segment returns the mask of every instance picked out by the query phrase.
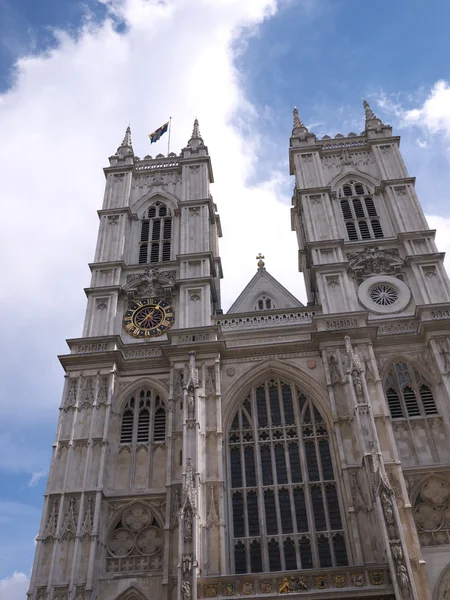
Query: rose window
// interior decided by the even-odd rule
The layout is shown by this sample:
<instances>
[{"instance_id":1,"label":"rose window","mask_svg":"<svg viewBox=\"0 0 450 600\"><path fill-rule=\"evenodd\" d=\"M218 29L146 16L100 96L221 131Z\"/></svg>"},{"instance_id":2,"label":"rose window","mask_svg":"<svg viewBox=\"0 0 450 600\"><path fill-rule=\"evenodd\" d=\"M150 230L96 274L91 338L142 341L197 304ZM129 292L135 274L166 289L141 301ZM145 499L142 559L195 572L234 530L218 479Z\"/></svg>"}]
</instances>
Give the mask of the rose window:
<instances>
[{"instance_id":1,"label":"rose window","mask_svg":"<svg viewBox=\"0 0 450 600\"><path fill-rule=\"evenodd\" d=\"M369 296L374 303L380 306L389 306L393 304L397 301L399 296L397 290L393 286L386 284L377 284L372 287L369 292Z\"/></svg>"},{"instance_id":2,"label":"rose window","mask_svg":"<svg viewBox=\"0 0 450 600\"><path fill-rule=\"evenodd\" d=\"M136 504L123 512L108 537L107 546L107 572L131 572L157 570L162 568L163 540L163 532L147 506L141 504Z\"/></svg>"}]
</instances>

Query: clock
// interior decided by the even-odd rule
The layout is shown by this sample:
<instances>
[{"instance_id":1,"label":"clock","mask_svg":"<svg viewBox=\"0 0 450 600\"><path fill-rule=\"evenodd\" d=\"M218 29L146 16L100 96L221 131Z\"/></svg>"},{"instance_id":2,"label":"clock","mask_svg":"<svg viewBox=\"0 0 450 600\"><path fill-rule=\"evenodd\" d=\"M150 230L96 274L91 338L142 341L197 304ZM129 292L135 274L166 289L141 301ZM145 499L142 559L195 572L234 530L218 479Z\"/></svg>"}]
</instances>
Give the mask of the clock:
<instances>
[{"instance_id":1,"label":"clock","mask_svg":"<svg viewBox=\"0 0 450 600\"><path fill-rule=\"evenodd\" d=\"M174 321L174 310L172 305L168 302L162 299L152 298L138 300L134 302L125 313L123 321L125 330L134 337L139 338L157 337L165 333L172 325Z\"/></svg>"}]
</instances>

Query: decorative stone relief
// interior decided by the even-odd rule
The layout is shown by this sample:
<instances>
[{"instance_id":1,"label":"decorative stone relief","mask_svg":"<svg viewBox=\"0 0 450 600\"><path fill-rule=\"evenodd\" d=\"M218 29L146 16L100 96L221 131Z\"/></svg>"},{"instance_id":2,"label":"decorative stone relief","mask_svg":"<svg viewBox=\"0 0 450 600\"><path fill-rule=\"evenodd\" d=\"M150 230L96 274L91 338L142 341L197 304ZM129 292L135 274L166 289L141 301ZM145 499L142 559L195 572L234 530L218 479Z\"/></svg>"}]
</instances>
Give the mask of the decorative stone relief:
<instances>
[{"instance_id":1,"label":"decorative stone relief","mask_svg":"<svg viewBox=\"0 0 450 600\"><path fill-rule=\"evenodd\" d=\"M326 281L328 286L334 288L339 285L339 276L337 275L333 276L326 277Z\"/></svg>"},{"instance_id":2,"label":"decorative stone relief","mask_svg":"<svg viewBox=\"0 0 450 600\"><path fill-rule=\"evenodd\" d=\"M45 540L49 538L54 538L56 535L56 530L58 518L58 502L56 498L54 498L50 501L49 508L49 513L44 531L43 538Z\"/></svg>"},{"instance_id":3,"label":"decorative stone relief","mask_svg":"<svg viewBox=\"0 0 450 600\"><path fill-rule=\"evenodd\" d=\"M61 539L73 539L76 533L77 529L77 499L72 497L68 499L68 505L65 513L63 519L60 535Z\"/></svg>"},{"instance_id":4,"label":"decorative stone relief","mask_svg":"<svg viewBox=\"0 0 450 600\"><path fill-rule=\"evenodd\" d=\"M339 319L327 321L325 322L325 326L327 330L334 330L351 328L359 326L357 319L347 318L349 319Z\"/></svg>"},{"instance_id":5,"label":"decorative stone relief","mask_svg":"<svg viewBox=\"0 0 450 600\"><path fill-rule=\"evenodd\" d=\"M347 366L347 373L351 378L355 391L357 398L361 401L363 394L362 379L363 371L361 363L358 356L352 347L351 340L349 336L344 337L348 363Z\"/></svg>"},{"instance_id":6,"label":"decorative stone relief","mask_svg":"<svg viewBox=\"0 0 450 600\"><path fill-rule=\"evenodd\" d=\"M182 498L181 513L183 517L184 526L183 533L184 542L192 541L193 533L193 520L197 510L197 491L195 486L192 463L192 459L188 456L186 463L186 471L182 493Z\"/></svg>"},{"instance_id":7,"label":"decorative stone relief","mask_svg":"<svg viewBox=\"0 0 450 600\"><path fill-rule=\"evenodd\" d=\"M436 267L433 265L429 266L423 266L422 269L424 274L426 278L431 278L436 277L437 274Z\"/></svg>"},{"instance_id":8,"label":"decorative stone relief","mask_svg":"<svg viewBox=\"0 0 450 600\"><path fill-rule=\"evenodd\" d=\"M58 586L53 588L53 593L52 600L69 600L69 586Z\"/></svg>"},{"instance_id":9,"label":"decorative stone relief","mask_svg":"<svg viewBox=\"0 0 450 600\"><path fill-rule=\"evenodd\" d=\"M409 321L405 322L393 324L388 324L380 325L377 331L379 335L391 335L407 333L415 333L418 328L418 321Z\"/></svg>"},{"instance_id":10,"label":"decorative stone relief","mask_svg":"<svg viewBox=\"0 0 450 600\"><path fill-rule=\"evenodd\" d=\"M82 538L88 535L90 536L92 533L93 524L94 508L94 496L89 496L85 498L85 507L80 532L80 537Z\"/></svg>"},{"instance_id":11,"label":"decorative stone relief","mask_svg":"<svg viewBox=\"0 0 450 600\"><path fill-rule=\"evenodd\" d=\"M84 385L81 393L79 407L80 409L89 407L93 405L94 401L94 391L95 385L93 377L88 377L84 378Z\"/></svg>"},{"instance_id":12,"label":"decorative stone relief","mask_svg":"<svg viewBox=\"0 0 450 600\"><path fill-rule=\"evenodd\" d=\"M69 379L67 388L66 397L64 403L64 410L68 409L75 406L77 397L78 378L73 378Z\"/></svg>"},{"instance_id":13,"label":"decorative stone relief","mask_svg":"<svg viewBox=\"0 0 450 600\"><path fill-rule=\"evenodd\" d=\"M117 225L119 221L120 217L120 215L108 215L107 217L108 225Z\"/></svg>"},{"instance_id":14,"label":"decorative stone relief","mask_svg":"<svg viewBox=\"0 0 450 600\"><path fill-rule=\"evenodd\" d=\"M107 572L130 572L152 570L158 570L162 568L162 563L164 535L148 507L141 503L136 503L126 509L110 534L107 541Z\"/></svg>"},{"instance_id":15,"label":"decorative stone relief","mask_svg":"<svg viewBox=\"0 0 450 600\"><path fill-rule=\"evenodd\" d=\"M137 274L131 274L127 276L127 283L124 289L130 302L136 298L153 297L165 297L170 296L175 283L175 271L160 270L156 268L148 268L142 272Z\"/></svg>"},{"instance_id":16,"label":"decorative stone relief","mask_svg":"<svg viewBox=\"0 0 450 600\"><path fill-rule=\"evenodd\" d=\"M190 207L189 210L189 217L192 218L199 217L200 215L200 207Z\"/></svg>"},{"instance_id":17,"label":"decorative stone relief","mask_svg":"<svg viewBox=\"0 0 450 600\"><path fill-rule=\"evenodd\" d=\"M420 487L415 501L414 512L414 519L418 530L420 542L422 546L438 546L450 543L450 483L446 479L434 476L425 480Z\"/></svg>"},{"instance_id":18,"label":"decorative stone relief","mask_svg":"<svg viewBox=\"0 0 450 600\"><path fill-rule=\"evenodd\" d=\"M137 349L124 350L123 353L125 359L130 360L139 359L156 358L162 356L162 350L159 348L135 348Z\"/></svg>"},{"instance_id":19,"label":"decorative stone relief","mask_svg":"<svg viewBox=\"0 0 450 600\"><path fill-rule=\"evenodd\" d=\"M48 597L47 588L46 586L36 587L36 597L35 595L36 600L47 600Z\"/></svg>"},{"instance_id":20,"label":"decorative stone relief","mask_svg":"<svg viewBox=\"0 0 450 600\"><path fill-rule=\"evenodd\" d=\"M209 505L207 514L206 527L209 528L213 526L219 526L219 519L218 510L215 497L215 486L211 484L210 489Z\"/></svg>"},{"instance_id":21,"label":"decorative stone relief","mask_svg":"<svg viewBox=\"0 0 450 600\"><path fill-rule=\"evenodd\" d=\"M404 260L400 258L398 249L381 249L376 246L370 246L359 252L347 254L349 262L349 269L353 272L357 282L359 285L366 278L372 275L391 274L403 281L403 275L401 271L404 265Z\"/></svg>"},{"instance_id":22,"label":"decorative stone relief","mask_svg":"<svg viewBox=\"0 0 450 600\"><path fill-rule=\"evenodd\" d=\"M100 407L102 405L106 405L108 400L108 387L109 377L106 375L100 377L99 388L97 399L97 407Z\"/></svg>"},{"instance_id":23,"label":"decorative stone relief","mask_svg":"<svg viewBox=\"0 0 450 600\"><path fill-rule=\"evenodd\" d=\"M193 302L197 302L201 300L201 291L200 289L196 289L194 290L189 290L189 296L191 301Z\"/></svg>"}]
</instances>

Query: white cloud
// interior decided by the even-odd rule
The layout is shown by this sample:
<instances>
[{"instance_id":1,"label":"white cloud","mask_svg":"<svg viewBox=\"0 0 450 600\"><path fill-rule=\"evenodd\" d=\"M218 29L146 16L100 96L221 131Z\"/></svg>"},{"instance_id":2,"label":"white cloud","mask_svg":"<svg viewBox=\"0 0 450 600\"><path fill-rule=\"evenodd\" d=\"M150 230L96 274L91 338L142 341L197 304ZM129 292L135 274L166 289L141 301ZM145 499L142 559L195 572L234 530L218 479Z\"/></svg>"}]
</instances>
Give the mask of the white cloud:
<instances>
[{"instance_id":1,"label":"white cloud","mask_svg":"<svg viewBox=\"0 0 450 600\"><path fill-rule=\"evenodd\" d=\"M406 111L403 116L406 124L415 124L420 125L426 129L429 133L442 133L450 138L450 86L448 82L440 79L433 87L430 93L421 107Z\"/></svg>"},{"instance_id":2,"label":"white cloud","mask_svg":"<svg viewBox=\"0 0 450 600\"><path fill-rule=\"evenodd\" d=\"M23 600L26 596L29 584L29 580L28 576L21 572L14 572L12 576L0 580L0 596L1 600Z\"/></svg>"},{"instance_id":3,"label":"white cloud","mask_svg":"<svg viewBox=\"0 0 450 600\"><path fill-rule=\"evenodd\" d=\"M201 132L211 154L216 184L211 189L221 217L224 235L220 246L225 277L222 287L223 305L229 306L256 271L256 253L264 252L268 270L296 295L303 296L303 282L297 268L297 247L295 234L290 231L289 196L273 182L288 183L287 148L290 131L286 131L286 159L282 173L268 172L264 182L253 185L247 182L257 164L258 145L264 141L258 133L258 115L246 97L234 60L248 36L254 34L259 24L278 10L276 0L174 0L168 4L153 0L102 0L112 17L99 24L88 21L75 37L56 30L57 46L45 54L20 58L13 87L0 97L0 115L3 213L0 223L0 251L8 257L3 266L4 285L0 292L0 306L8 318L1 325L10 365L19 364L25 355L40 349L31 365L40 360L48 376L47 387L61 371L53 359L54 373L48 371L50 357L66 350L63 339L80 336L85 305L84 287L90 283L87 263L93 259L97 230L96 210L102 205L104 180L102 170L122 139L126 125L131 122L134 150L140 156L167 152L167 136L156 146L149 147L147 134L173 116L171 149L178 152L189 140L194 116L199 118ZM35 393L15 399L30 409L22 417L28 418L59 401L52 392L36 401ZM125 33L119 34L114 27L118 21L125 23ZM311 1L305 2L307 12L311 12Z\"/></svg>"},{"instance_id":4,"label":"white cloud","mask_svg":"<svg viewBox=\"0 0 450 600\"><path fill-rule=\"evenodd\" d=\"M47 471L43 470L39 471L37 471L33 472L31 477L28 482L28 487L35 487L39 481L47 476Z\"/></svg>"}]
</instances>

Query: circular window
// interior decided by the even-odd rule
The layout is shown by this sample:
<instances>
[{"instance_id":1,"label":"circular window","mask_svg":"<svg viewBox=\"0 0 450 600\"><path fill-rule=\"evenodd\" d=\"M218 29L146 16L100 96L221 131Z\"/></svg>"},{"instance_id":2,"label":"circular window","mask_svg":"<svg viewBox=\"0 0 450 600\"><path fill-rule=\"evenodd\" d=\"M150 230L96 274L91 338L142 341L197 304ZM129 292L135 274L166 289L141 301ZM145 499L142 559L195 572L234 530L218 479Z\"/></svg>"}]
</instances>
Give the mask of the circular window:
<instances>
[{"instance_id":1,"label":"circular window","mask_svg":"<svg viewBox=\"0 0 450 600\"><path fill-rule=\"evenodd\" d=\"M411 293L407 285L402 281L397 278L386 275L370 277L361 283L358 289L358 296L361 303L364 307L378 314L393 313L397 313L403 311L409 303L411 298Z\"/></svg>"},{"instance_id":2,"label":"circular window","mask_svg":"<svg viewBox=\"0 0 450 600\"><path fill-rule=\"evenodd\" d=\"M372 287L369 292L369 295L373 302L381 306L388 306L393 304L397 301L399 296L398 292L394 287L387 284L377 284Z\"/></svg>"}]
</instances>

